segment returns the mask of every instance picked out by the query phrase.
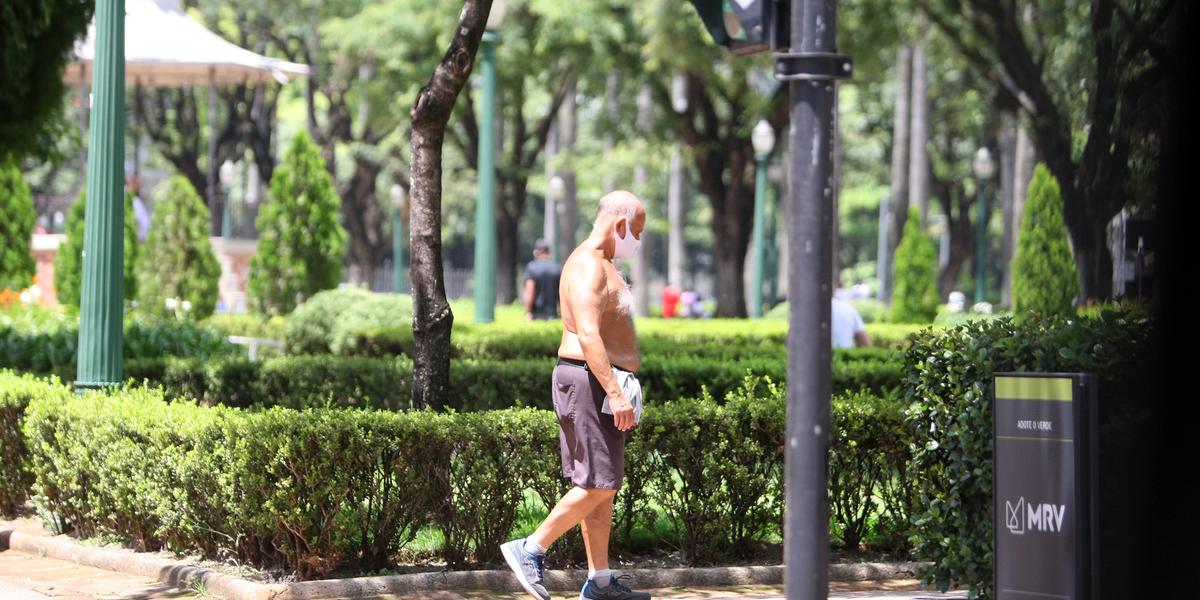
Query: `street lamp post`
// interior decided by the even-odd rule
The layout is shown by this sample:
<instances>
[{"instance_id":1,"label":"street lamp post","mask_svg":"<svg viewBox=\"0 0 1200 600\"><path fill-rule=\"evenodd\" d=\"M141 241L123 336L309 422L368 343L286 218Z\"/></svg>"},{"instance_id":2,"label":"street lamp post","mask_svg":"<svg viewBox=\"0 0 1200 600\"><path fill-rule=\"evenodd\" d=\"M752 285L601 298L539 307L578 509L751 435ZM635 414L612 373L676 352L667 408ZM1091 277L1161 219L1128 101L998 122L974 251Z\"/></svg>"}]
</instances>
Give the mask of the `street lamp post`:
<instances>
[{"instance_id":1,"label":"street lamp post","mask_svg":"<svg viewBox=\"0 0 1200 600\"><path fill-rule=\"evenodd\" d=\"M475 301L475 318L477 323L489 323L494 322L496 275L495 138L494 118L496 81L495 51L500 38L498 29L503 19L505 8L504 0L495 0L492 4L482 41L483 60L482 65L483 89L480 116L478 159L478 202L476 214L475 271L474 297Z\"/></svg>"},{"instance_id":2,"label":"street lamp post","mask_svg":"<svg viewBox=\"0 0 1200 600\"><path fill-rule=\"evenodd\" d=\"M976 278L975 303L980 303L984 301L985 269L987 242L986 238L987 228L987 182L994 175L995 166L989 150L984 146L977 151L973 164L978 190Z\"/></svg>"},{"instance_id":3,"label":"street lamp post","mask_svg":"<svg viewBox=\"0 0 1200 600\"><path fill-rule=\"evenodd\" d=\"M93 116L89 130L86 207L84 241L84 254L75 389L79 391L117 386L123 380L123 241L124 205L122 187L122 163L124 155L125 76L124 63L124 0L97 3L94 21L96 47L93 71Z\"/></svg>"},{"instance_id":4,"label":"street lamp post","mask_svg":"<svg viewBox=\"0 0 1200 600\"><path fill-rule=\"evenodd\" d=\"M403 292L405 253L405 246L404 219L408 210L407 194L404 188L398 184L393 184L389 193L393 209L393 264L394 292L398 294Z\"/></svg>"},{"instance_id":5,"label":"street lamp post","mask_svg":"<svg viewBox=\"0 0 1200 600\"><path fill-rule=\"evenodd\" d=\"M558 222L558 211L562 209L562 202L566 188L565 182L561 176L553 175L548 182L548 204L546 208L547 216L544 232L544 236L550 246L552 253L552 259L556 262L561 262L561 251L559 247L557 234Z\"/></svg>"},{"instance_id":6,"label":"street lamp post","mask_svg":"<svg viewBox=\"0 0 1200 600\"><path fill-rule=\"evenodd\" d=\"M219 169L219 179L222 186L223 200L223 209L221 234L222 238L228 239L232 237L233 230L232 223L232 215L231 190L236 168L232 161L226 159Z\"/></svg>"},{"instance_id":7,"label":"street lamp post","mask_svg":"<svg viewBox=\"0 0 1200 600\"><path fill-rule=\"evenodd\" d=\"M749 312L751 318L761 318L763 311L763 293L765 242L765 197L767 185L767 161L775 143L775 135L773 129L766 120L760 120L752 131L751 140L755 152L756 166L756 177L753 234L753 273Z\"/></svg>"}]
</instances>

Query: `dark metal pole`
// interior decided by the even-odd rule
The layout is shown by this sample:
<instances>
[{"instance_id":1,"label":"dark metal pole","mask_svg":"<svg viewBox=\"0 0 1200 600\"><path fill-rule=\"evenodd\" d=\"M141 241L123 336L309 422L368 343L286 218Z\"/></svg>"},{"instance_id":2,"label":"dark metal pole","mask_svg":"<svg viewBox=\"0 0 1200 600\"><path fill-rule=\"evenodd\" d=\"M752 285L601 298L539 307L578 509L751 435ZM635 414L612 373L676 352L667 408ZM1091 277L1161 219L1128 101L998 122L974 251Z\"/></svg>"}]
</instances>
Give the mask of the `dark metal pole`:
<instances>
[{"instance_id":1,"label":"dark metal pole","mask_svg":"<svg viewBox=\"0 0 1200 600\"><path fill-rule=\"evenodd\" d=\"M827 474L828 462L831 381L831 337L830 328L832 256L832 211L835 189L833 161L836 106L832 78L790 78L790 138L792 179L788 216L791 221L789 248L789 277L788 394L786 462L786 504L784 528L785 591L788 599L810 599L827 598L829 553ZM790 31L792 53L800 55L835 55L836 0L792 0Z\"/></svg>"}]
</instances>

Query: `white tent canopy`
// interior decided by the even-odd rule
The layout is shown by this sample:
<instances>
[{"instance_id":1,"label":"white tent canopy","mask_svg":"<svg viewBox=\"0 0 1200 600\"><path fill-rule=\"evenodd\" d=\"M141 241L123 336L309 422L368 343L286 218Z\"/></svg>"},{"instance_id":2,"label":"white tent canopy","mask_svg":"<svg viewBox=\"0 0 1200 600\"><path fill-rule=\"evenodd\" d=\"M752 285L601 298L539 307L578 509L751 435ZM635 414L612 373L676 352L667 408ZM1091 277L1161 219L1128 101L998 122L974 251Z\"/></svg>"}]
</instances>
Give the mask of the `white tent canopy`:
<instances>
[{"instance_id":1,"label":"white tent canopy","mask_svg":"<svg viewBox=\"0 0 1200 600\"><path fill-rule=\"evenodd\" d=\"M168 87L274 80L284 83L289 77L308 75L309 66L263 56L230 43L189 17L180 9L178 0L125 0L126 9L125 30L125 76L127 85L159 86ZM64 72L64 82L71 84L91 81L93 60L95 53L95 23L89 25L87 37L75 45L73 62Z\"/></svg>"}]
</instances>

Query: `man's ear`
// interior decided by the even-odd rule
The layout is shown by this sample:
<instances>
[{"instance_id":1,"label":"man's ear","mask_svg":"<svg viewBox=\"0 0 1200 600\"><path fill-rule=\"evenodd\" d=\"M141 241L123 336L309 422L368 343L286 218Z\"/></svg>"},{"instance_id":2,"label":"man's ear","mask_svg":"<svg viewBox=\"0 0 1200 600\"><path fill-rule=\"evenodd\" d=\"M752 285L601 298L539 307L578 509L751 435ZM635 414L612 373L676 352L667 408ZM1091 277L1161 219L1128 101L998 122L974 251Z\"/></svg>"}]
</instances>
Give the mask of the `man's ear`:
<instances>
[{"instance_id":1,"label":"man's ear","mask_svg":"<svg viewBox=\"0 0 1200 600\"><path fill-rule=\"evenodd\" d=\"M630 232L626 231L628 224L628 220L623 218L619 220L618 219L616 227L617 234L620 238L624 238L628 236Z\"/></svg>"}]
</instances>

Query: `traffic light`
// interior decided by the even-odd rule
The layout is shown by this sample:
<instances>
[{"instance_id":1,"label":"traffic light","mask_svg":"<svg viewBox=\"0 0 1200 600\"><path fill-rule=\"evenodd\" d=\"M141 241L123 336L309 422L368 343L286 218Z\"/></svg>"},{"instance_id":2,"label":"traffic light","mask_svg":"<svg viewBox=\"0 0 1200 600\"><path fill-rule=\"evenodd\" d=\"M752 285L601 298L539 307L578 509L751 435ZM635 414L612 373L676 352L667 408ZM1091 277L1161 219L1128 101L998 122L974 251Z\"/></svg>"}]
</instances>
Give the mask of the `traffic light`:
<instances>
[{"instance_id":1,"label":"traffic light","mask_svg":"<svg viewBox=\"0 0 1200 600\"><path fill-rule=\"evenodd\" d=\"M713 39L718 44L730 48L735 54L746 55L787 48L789 44L789 1L781 0L690 0Z\"/></svg>"}]
</instances>

